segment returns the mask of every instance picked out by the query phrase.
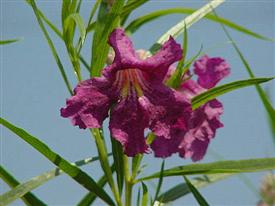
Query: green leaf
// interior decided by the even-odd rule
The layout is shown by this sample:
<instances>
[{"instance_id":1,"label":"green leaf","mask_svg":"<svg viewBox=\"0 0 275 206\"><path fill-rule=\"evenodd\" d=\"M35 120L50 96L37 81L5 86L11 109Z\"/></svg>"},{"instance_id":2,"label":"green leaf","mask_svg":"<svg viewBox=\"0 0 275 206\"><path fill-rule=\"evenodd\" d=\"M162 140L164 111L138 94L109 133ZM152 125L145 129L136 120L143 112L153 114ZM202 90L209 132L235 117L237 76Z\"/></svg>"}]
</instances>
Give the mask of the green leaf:
<instances>
[{"instance_id":1,"label":"green leaf","mask_svg":"<svg viewBox=\"0 0 275 206\"><path fill-rule=\"evenodd\" d=\"M5 168L0 165L0 178L5 182L12 188L16 187L17 186L21 184L5 169ZM39 199L32 193L28 191L29 192L24 193L24 197L23 195L20 196L23 201L26 205L31 206L35 205L38 206L46 206L46 204L44 203ZM1 194L0 199L0 203L4 201L6 201L7 198L11 198L11 196L3 197Z\"/></svg>"},{"instance_id":2,"label":"green leaf","mask_svg":"<svg viewBox=\"0 0 275 206\"><path fill-rule=\"evenodd\" d=\"M62 39L63 39L63 35L62 34L56 26L44 15L42 11L37 8L36 7L37 11L37 12L41 18L52 30L52 32L53 30L55 34ZM25 1L31 6L30 0Z\"/></svg>"},{"instance_id":3,"label":"green leaf","mask_svg":"<svg viewBox=\"0 0 275 206\"><path fill-rule=\"evenodd\" d=\"M212 1L208 3L185 18L177 24L171 28L159 38L159 40L150 48L150 52L153 53L157 51L163 43L167 41L169 38L171 36L175 38L179 36L185 29L187 29L195 23L201 19L206 15L211 12L212 12L213 9L217 7L225 1L223 0L212 0Z\"/></svg>"},{"instance_id":4,"label":"green leaf","mask_svg":"<svg viewBox=\"0 0 275 206\"><path fill-rule=\"evenodd\" d=\"M166 203L174 201L190 193L190 190L186 183L181 183L177 185L168 190L162 194L157 198L158 201L162 203ZM221 180L234 175L235 174L216 174L212 175L207 175L199 176L191 180L190 180L193 186L194 186L197 188L202 188Z\"/></svg>"},{"instance_id":5,"label":"green leaf","mask_svg":"<svg viewBox=\"0 0 275 206\"><path fill-rule=\"evenodd\" d=\"M160 191L163 181L163 174L165 162L165 160L163 160L162 163L160 172L160 176L158 182L158 184L156 190L155 196L153 202L154 203L156 201Z\"/></svg>"},{"instance_id":6,"label":"green leaf","mask_svg":"<svg viewBox=\"0 0 275 206\"><path fill-rule=\"evenodd\" d=\"M175 71L167 81L166 84L173 88L179 88L180 85L182 81L182 77L184 73L185 68L184 70L185 59L187 51L188 46L187 33L187 29L184 30L183 41L183 56L181 60L179 62L177 66Z\"/></svg>"},{"instance_id":7,"label":"green leaf","mask_svg":"<svg viewBox=\"0 0 275 206\"><path fill-rule=\"evenodd\" d=\"M140 187L138 190L137 199L136 206L139 206L140 204Z\"/></svg>"},{"instance_id":8,"label":"green leaf","mask_svg":"<svg viewBox=\"0 0 275 206\"><path fill-rule=\"evenodd\" d=\"M93 31L96 25L96 22L91 22L93 23L89 24L86 31L87 33Z\"/></svg>"},{"instance_id":9,"label":"green leaf","mask_svg":"<svg viewBox=\"0 0 275 206\"><path fill-rule=\"evenodd\" d=\"M69 81L68 80L66 73L60 59L52 41L45 27L39 14L39 11L36 5L34 0L26 0L27 3L30 4L34 12L37 19L39 25L47 41L52 53L57 64L60 72L65 83L67 87L67 88L71 95L73 94L72 89L72 88Z\"/></svg>"},{"instance_id":10,"label":"green leaf","mask_svg":"<svg viewBox=\"0 0 275 206\"><path fill-rule=\"evenodd\" d=\"M92 204L95 200L97 197L94 193L88 192L81 200L77 205L78 206L87 206L92 205ZM107 182L107 178L106 175L103 175L97 182L97 184L103 189ZM114 163L111 167L111 170L113 173L114 169Z\"/></svg>"},{"instance_id":11,"label":"green leaf","mask_svg":"<svg viewBox=\"0 0 275 206\"><path fill-rule=\"evenodd\" d=\"M32 178L29 180L21 184L13 185L12 186L13 190L9 191L1 196L1 198L5 199L7 198L11 198L10 202L11 201L14 201L19 198L31 191L40 186L44 184L50 180L58 176L64 172L61 169L57 168L56 168L42 174ZM78 166L82 166L97 160L99 159L98 157L95 157L91 158L87 158L83 160L78 161L71 164ZM37 204L32 204L35 205L39 205Z\"/></svg>"},{"instance_id":12,"label":"green leaf","mask_svg":"<svg viewBox=\"0 0 275 206\"><path fill-rule=\"evenodd\" d=\"M81 16L77 13L73 13L71 14L67 17L65 21L64 26L65 31L69 29L73 23L74 22L77 26L78 27L81 40L82 43L82 45L85 40L86 34L86 30L84 22Z\"/></svg>"},{"instance_id":13,"label":"green leaf","mask_svg":"<svg viewBox=\"0 0 275 206\"><path fill-rule=\"evenodd\" d=\"M21 40L22 39L11 39L7 40L0 40L0 45L10 44Z\"/></svg>"},{"instance_id":14,"label":"green leaf","mask_svg":"<svg viewBox=\"0 0 275 206\"><path fill-rule=\"evenodd\" d=\"M160 10L152 12L136 19L131 22L126 28L126 32L131 33L133 33L142 26L147 23L160 17L173 14L190 14L194 13L197 9L187 8L170 8L168 9ZM274 41L274 39L266 37L260 34L254 32L242 26L221 17L218 17L212 14L207 14L207 15L202 18L204 18L209 20L212 21L224 24L226 26L231 28L235 30L251 36L255 38L256 38L268 41Z\"/></svg>"},{"instance_id":15,"label":"green leaf","mask_svg":"<svg viewBox=\"0 0 275 206\"><path fill-rule=\"evenodd\" d=\"M205 103L221 95L234 90L249 86L266 82L271 80L275 78L272 77L270 78L257 78L242 80L236 81L209 89L209 90L196 96L192 99L192 108L195 109L199 107Z\"/></svg>"},{"instance_id":16,"label":"green leaf","mask_svg":"<svg viewBox=\"0 0 275 206\"><path fill-rule=\"evenodd\" d=\"M109 36L115 27L119 25L120 15L121 12L123 8L124 2L124 0L118 0L113 2L113 4L110 11L108 11L108 6L107 2L103 1L101 3L100 8L98 14L97 22L95 28L93 39L92 50L92 59L91 64L92 66L91 77L98 76L99 76L104 65L109 51L109 46L107 42Z\"/></svg>"},{"instance_id":17,"label":"green leaf","mask_svg":"<svg viewBox=\"0 0 275 206\"><path fill-rule=\"evenodd\" d=\"M192 193L195 198L199 204L201 206L209 206L209 205L202 195L199 192L196 188L188 179L186 176L183 176L189 189Z\"/></svg>"},{"instance_id":18,"label":"green leaf","mask_svg":"<svg viewBox=\"0 0 275 206\"><path fill-rule=\"evenodd\" d=\"M128 16L132 11L148 1L150 0L130 0L132 1L128 3L124 6L120 15L121 19L121 25L124 25L124 23ZM87 33L92 31L95 28L96 22L92 22L91 25L89 22L89 24L86 31Z\"/></svg>"},{"instance_id":19,"label":"green leaf","mask_svg":"<svg viewBox=\"0 0 275 206\"><path fill-rule=\"evenodd\" d=\"M233 160L223 161L219 161L211 163L198 164L194 164L183 166L176 167L166 170L163 171L163 177L172 176L192 175L199 174L211 174L230 173L234 173L255 172L275 169L275 158L260 158L258 159ZM158 178L160 177L160 173L154 173L154 174L147 176L137 180L137 182L151 179Z\"/></svg>"},{"instance_id":20,"label":"green leaf","mask_svg":"<svg viewBox=\"0 0 275 206\"><path fill-rule=\"evenodd\" d=\"M140 165L141 162L143 158L143 154L139 154L135 155L132 159L132 170L131 168L132 172L132 179L135 179L137 175Z\"/></svg>"},{"instance_id":21,"label":"green leaf","mask_svg":"<svg viewBox=\"0 0 275 206\"><path fill-rule=\"evenodd\" d=\"M117 179L117 183L120 196L121 196L123 188L124 180L124 165L123 154L123 150L121 144L113 138L111 136L112 150L114 161L115 168Z\"/></svg>"},{"instance_id":22,"label":"green leaf","mask_svg":"<svg viewBox=\"0 0 275 206\"><path fill-rule=\"evenodd\" d=\"M99 196L102 200L111 205L115 205L114 203L108 194L98 185L96 183L92 178L83 171L69 162L53 151L45 144L41 141L20 128L15 126L2 118L0 118L0 124L1 124L8 129L17 135L26 142L43 155L54 164L64 171L67 174L73 179L88 190L94 193ZM10 202L5 202L6 205Z\"/></svg>"},{"instance_id":23,"label":"green leaf","mask_svg":"<svg viewBox=\"0 0 275 206\"><path fill-rule=\"evenodd\" d=\"M96 0L96 2L94 4L90 13L89 20L88 19L87 27L85 29L85 34L83 39L85 39L82 41L81 42L81 38L79 38L77 48L77 52L80 56L80 52L82 48L82 46L84 43L86 37L88 32L89 26L96 12L98 7L102 0ZM90 69L89 70L90 72Z\"/></svg>"},{"instance_id":24,"label":"green leaf","mask_svg":"<svg viewBox=\"0 0 275 206\"><path fill-rule=\"evenodd\" d=\"M275 110L273 107L271 102L270 102L268 97L262 88L258 85L255 85L256 89L261 99L264 106L269 117L269 120L271 124L271 128L273 133L273 142L275 146ZM255 76L248 62L234 40L233 39L230 34L222 23L221 22L221 26L227 37L232 43L233 46L238 55L246 69L248 73L251 78L254 78ZM213 11L216 17L218 17L218 16L214 9Z\"/></svg>"},{"instance_id":25,"label":"green leaf","mask_svg":"<svg viewBox=\"0 0 275 206\"><path fill-rule=\"evenodd\" d=\"M143 193L142 200L142 206L147 206L148 202L148 189L145 183L142 182Z\"/></svg>"},{"instance_id":26,"label":"green leaf","mask_svg":"<svg viewBox=\"0 0 275 206\"><path fill-rule=\"evenodd\" d=\"M128 0L126 5L124 6L121 16L121 25L124 25L127 19L131 12L132 12L139 7L145 3L149 1L150 0Z\"/></svg>"}]
</instances>

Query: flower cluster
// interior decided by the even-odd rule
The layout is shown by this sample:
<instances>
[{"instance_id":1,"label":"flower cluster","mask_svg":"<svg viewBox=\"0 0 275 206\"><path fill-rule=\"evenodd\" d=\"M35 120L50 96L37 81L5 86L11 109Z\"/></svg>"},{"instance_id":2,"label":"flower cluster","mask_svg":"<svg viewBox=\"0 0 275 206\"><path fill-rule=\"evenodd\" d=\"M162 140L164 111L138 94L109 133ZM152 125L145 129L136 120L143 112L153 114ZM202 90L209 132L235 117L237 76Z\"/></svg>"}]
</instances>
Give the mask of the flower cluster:
<instances>
[{"instance_id":1,"label":"flower cluster","mask_svg":"<svg viewBox=\"0 0 275 206\"><path fill-rule=\"evenodd\" d=\"M79 83L74 91L74 95L66 101L66 107L61 109L61 116L71 119L73 124L83 128L100 128L104 120L110 115L110 120L109 127L112 137L121 143L125 153L129 156L134 156L139 153L148 153L152 149L157 157L167 157L174 153L178 152L181 157L190 157L195 161L200 160L204 155L210 140L215 136L216 129L222 127L219 117L223 111L222 104L217 100L212 100L196 110L192 112L191 105L191 98L200 93L216 85L221 79L229 74L229 67L223 59L219 58L210 58L206 56L196 62L194 71L199 80L195 81L190 79L190 74L185 75L188 80L182 82L181 86L176 90L165 85L165 79L171 65L182 58L182 50L172 37L164 43L160 50L154 55L145 59L141 59L134 49L131 40L127 37L122 29L115 29L111 34L109 38L109 43L114 50L115 57L112 63L103 69L101 77L96 77ZM144 134L146 129L150 129L154 133L155 138L151 145L147 144Z\"/></svg>"}]
</instances>

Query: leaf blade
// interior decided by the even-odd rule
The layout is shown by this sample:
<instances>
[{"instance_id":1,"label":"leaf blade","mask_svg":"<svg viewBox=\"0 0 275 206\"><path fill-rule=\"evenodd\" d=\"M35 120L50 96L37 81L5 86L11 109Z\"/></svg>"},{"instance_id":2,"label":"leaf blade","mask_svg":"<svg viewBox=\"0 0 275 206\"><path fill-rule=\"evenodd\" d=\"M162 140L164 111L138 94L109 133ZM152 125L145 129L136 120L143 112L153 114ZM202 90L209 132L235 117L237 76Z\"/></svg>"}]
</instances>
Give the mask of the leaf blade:
<instances>
[{"instance_id":1,"label":"leaf blade","mask_svg":"<svg viewBox=\"0 0 275 206\"><path fill-rule=\"evenodd\" d=\"M148 189L145 183L142 182L143 193L142 200L142 206L147 206L148 200Z\"/></svg>"},{"instance_id":2,"label":"leaf blade","mask_svg":"<svg viewBox=\"0 0 275 206\"><path fill-rule=\"evenodd\" d=\"M211 174L230 173L234 173L255 172L275 169L275 158L260 158L256 159L234 160L220 161L209 163L194 164L176 167L166 170L163 171L163 177L174 176L190 175L201 174ZM152 179L160 177L160 173L154 173L154 174L138 179L137 182Z\"/></svg>"},{"instance_id":3,"label":"leaf blade","mask_svg":"<svg viewBox=\"0 0 275 206\"><path fill-rule=\"evenodd\" d=\"M196 188L188 179L186 176L183 176L187 185L189 189L192 193L195 198L199 204L201 206L209 206L209 205L205 199Z\"/></svg>"},{"instance_id":4,"label":"leaf blade","mask_svg":"<svg viewBox=\"0 0 275 206\"><path fill-rule=\"evenodd\" d=\"M0 165L0 178L5 182L12 188L16 187L16 186L20 185L20 182L17 181L5 168ZM40 206L45 206L47 205L43 202L32 193L28 191L23 196L22 194L21 198L26 205L31 206L35 205ZM1 196L0 197L0 202L4 202L3 201L2 199L6 199Z\"/></svg>"},{"instance_id":5,"label":"leaf blade","mask_svg":"<svg viewBox=\"0 0 275 206\"><path fill-rule=\"evenodd\" d=\"M197 10L195 9L182 7L180 8L172 8L155 11L147 14L141 17L139 17L134 20L128 24L125 30L129 33L133 33L142 26L146 23L147 23L156 19L167 15L176 14L191 14ZM274 41L274 39L267 37L252 31L227 19L221 17L217 17L217 16L212 14L208 14L203 17L204 18L214 22L221 23L230 28L243 33L252 37L267 41Z\"/></svg>"},{"instance_id":6,"label":"leaf blade","mask_svg":"<svg viewBox=\"0 0 275 206\"><path fill-rule=\"evenodd\" d=\"M158 201L162 203L166 203L171 202L184 196L190 193L190 191L186 183L181 183L177 185L176 185L160 195L157 199ZM211 175L207 175L199 176L199 178L195 178L191 180L190 180L193 185L197 187L195 188L202 188L208 186L208 185L224 179L228 177L235 175L233 174L213 174Z\"/></svg>"},{"instance_id":7,"label":"leaf blade","mask_svg":"<svg viewBox=\"0 0 275 206\"><path fill-rule=\"evenodd\" d=\"M23 39L9 39L7 40L0 40L0 45L2 45L14 43Z\"/></svg>"},{"instance_id":8,"label":"leaf blade","mask_svg":"<svg viewBox=\"0 0 275 206\"><path fill-rule=\"evenodd\" d=\"M205 103L221 95L231 91L245 87L262 83L275 79L272 77L270 78L257 78L242 80L236 81L226 84L215 87L205 92L198 95L192 99L192 108L195 109L196 109Z\"/></svg>"},{"instance_id":9,"label":"leaf blade","mask_svg":"<svg viewBox=\"0 0 275 206\"><path fill-rule=\"evenodd\" d=\"M104 201L108 204L113 205L115 205L113 201L105 191L97 185L93 178L88 175L83 171L69 162L53 151L45 144L41 141L35 137L31 135L24 130L14 125L7 121L2 118L0 118L0 124L2 125L14 133L19 137L30 145L44 156L50 161L61 169L73 179L88 190L96 194Z\"/></svg>"},{"instance_id":10,"label":"leaf blade","mask_svg":"<svg viewBox=\"0 0 275 206\"><path fill-rule=\"evenodd\" d=\"M92 66L91 77L98 76L99 76L102 69L105 63L109 50L109 46L107 42L109 35L114 28L119 22L120 16L120 12L122 11L124 3L124 0L116 0L118 1L114 1L114 3L111 8L110 12L108 12L108 6L107 2L103 1L101 3L100 8L98 14L97 22L95 26L95 28L92 47L92 57L91 64Z\"/></svg>"},{"instance_id":11,"label":"leaf blade","mask_svg":"<svg viewBox=\"0 0 275 206\"><path fill-rule=\"evenodd\" d=\"M166 41L168 40L170 36L174 37L175 38L179 36L184 30L185 28L187 29L192 25L201 19L206 15L212 11L213 9L217 7L225 1L226 0L212 0L212 1L208 3L199 9L195 11L195 12L188 16L172 27L157 40L156 44L155 44L150 48L150 52L153 53L159 48L159 45L161 45Z\"/></svg>"}]
</instances>

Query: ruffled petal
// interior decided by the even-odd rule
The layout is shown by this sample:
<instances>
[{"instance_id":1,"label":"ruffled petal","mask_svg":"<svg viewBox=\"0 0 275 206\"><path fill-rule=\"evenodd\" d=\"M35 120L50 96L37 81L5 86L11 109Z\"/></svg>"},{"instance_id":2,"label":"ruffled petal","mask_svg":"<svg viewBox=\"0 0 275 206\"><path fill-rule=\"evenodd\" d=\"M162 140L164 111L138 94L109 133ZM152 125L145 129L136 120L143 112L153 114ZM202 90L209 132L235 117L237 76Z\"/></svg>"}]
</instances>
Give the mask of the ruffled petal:
<instances>
[{"instance_id":1,"label":"ruffled petal","mask_svg":"<svg viewBox=\"0 0 275 206\"><path fill-rule=\"evenodd\" d=\"M183 141L180 146L179 153L181 157L186 158L191 158L193 162L194 161L198 161L202 159L205 156L209 142L209 139L202 139L204 140L197 139L194 137L192 133L187 133Z\"/></svg>"},{"instance_id":2,"label":"ruffled petal","mask_svg":"<svg viewBox=\"0 0 275 206\"><path fill-rule=\"evenodd\" d=\"M182 58L182 50L179 44L171 37L168 41L164 43L159 51L154 55L145 59L137 54L134 49L131 40L126 35L123 29L119 28L114 30L111 34L109 38L109 43L115 52L115 56L114 60L112 64L103 69L103 74L106 78L113 79L115 78L115 74L120 70L131 69L136 69L141 70L148 81L163 81L170 65L174 63Z\"/></svg>"},{"instance_id":3,"label":"ruffled petal","mask_svg":"<svg viewBox=\"0 0 275 206\"><path fill-rule=\"evenodd\" d=\"M197 161L202 159L206 152L210 140L214 138L216 133L216 129L223 127L223 125L220 121L220 116L223 112L223 108L221 103L218 100L214 99L204 105L193 112L191 118L189 122L189 131L185 135L182 140L179 147L179 152L181 157L187 158L191 157L193 161Z\"/></svg>"},{"instance_id":4,"label":"ruffled petal","mask_svg":"<svg viewBox=\"0 0 275 206\"><path fill-rule=\"evenodd\" d=\"M132 41L129 38L125 33L123 29L119 28L117 28L110 34L109 38L109 42L110 46L114 49L115 53L115 56L113 64L117 64L115 65L121 69L128 69L132 67L133 65L138 64L139 66L140 60L133 47Z\"/></svg>"},{"instance_id":5,"label":"ruffled petal","mask_svg":"<svg viewBox=\"0 0 275 206\"><path fill-rule=\"evenodd\" d=\"M181 48L180 44L176 43L176 41L171 37L170 36L169 40L164 43L159 51L154 55L150 57L149 57L142 62L142 67L147 69L151 74L151 78L156 80L163 81L168 71L170 65L171 65L182 58L182 54L183 52Z\"/></svg>"},{"instance_id":6,"label":"ruffled petal","mask_svg":"<svg viewBox=\"0 0 275 206\"><path fill-rule=\"evenodd\" d=\"M102 78L92 78L94 79L87 80L80 83L74 90L74 94L71 98L67 99L65 108L61 108L60 112L62 117L69 118L71 119L73 125L76 125L83 129L88 128L97 128L101 127L103 121L108 115L108 111L114 98L115 98L114 94L111 90L111 85L106 79Z\"/></svg>"},{"instance_id":7,"label":"ruffled petal","mask_svg":"<svg viewBox=\"0 0 275 206\"><path fill-rule=\"evenodd\" d=\"M155 157L167 158L168 157L175 153L179 152L179 148L178 147L180 143L182 138L181 138L178 136L172 138L171 139L167 139L163 137L156 137L155 139L150 146L154 152Z\"/></svg>"},{"instance_id":8,"label":"ruffled petal","mask_svg":"<svg viewBox=\"0 0 275 206\"><path fill-rule=\"evenodd\" d=\"M204 88L209 89L215 86L220 80L229 75L230 71L229 65L228 65L224 59L218 57L212 58L210 58L206 55L200 59L195 62L194 67L194 73L198 75L198 84Z\"/></svg>"},{"instance_id":9,"label":"ruffled petal","mask_svg":"<svg viewBox=\"0 0 275 206\"><path fill-rule=\"evenodd\" d=\"M206 90L193 80L191 79L187 79L189 80L184 81L180 86L178 89L185 97L191 100L192 98L201 93L205 91L206 91Z\"/></svg>"},{"instance_id":10,"label":"ruffled petal","mask_svg":"<svg viewBox=\"0 0 275 206\"><path fill-rule=\"evenodd\" d=\"M146 112L149 117L149 128L153 131L156 136L162 136L165 138L170 139L172 135L172 131L177 127L183 130L187 128L186 122L183 120L188 118L190 116L191 108L190 101L188 100L182 95L178 92L165 86L161 84L151 84L150 89L144 90L144 96L140 97L139 100L143 108ZM183 121L179 121L180 118Z\"/></svg>"},{"instance_id":11,"label":"ruffled petal","mask_svg":"<svg viewBox=\"0 0 275 206\"><path fill-rule=\"evenodd\" d=\"M125 154L132 157L139 153L144 153L148 152L148 147L145 141L144 132L145 128L148 127L148 122L147 115L143 111L137 100L133 98L124 99L120 102L112 109L109 127L111 132L112 137L114 138L122 144Z\"/></svg>"}]
</instances>

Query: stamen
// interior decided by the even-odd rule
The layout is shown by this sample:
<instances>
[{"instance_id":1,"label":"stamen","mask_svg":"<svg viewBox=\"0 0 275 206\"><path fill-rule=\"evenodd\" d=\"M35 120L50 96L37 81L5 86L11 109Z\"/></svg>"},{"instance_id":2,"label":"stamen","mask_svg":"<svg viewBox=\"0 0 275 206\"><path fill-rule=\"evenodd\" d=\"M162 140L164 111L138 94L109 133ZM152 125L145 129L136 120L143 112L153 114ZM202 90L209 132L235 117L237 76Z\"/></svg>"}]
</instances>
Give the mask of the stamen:
<instances>
[{"instance_id":1,"label":"stamen","mask_svg":"<svg viewBox=\"0 0 275 206\"><path fill-rule=\"evenodd\" d=\"M130 95L133 95L138 97L143 96L143 91L144 89L148 89L148 87L144 78L142 72L137 69L129 69L125 70L122 70L117 72L116 77L116 81L114 82L114 86L118 89L116 90L120 90L120 94L122 98L124 98Z\"/></svg>"}]
</instances>

